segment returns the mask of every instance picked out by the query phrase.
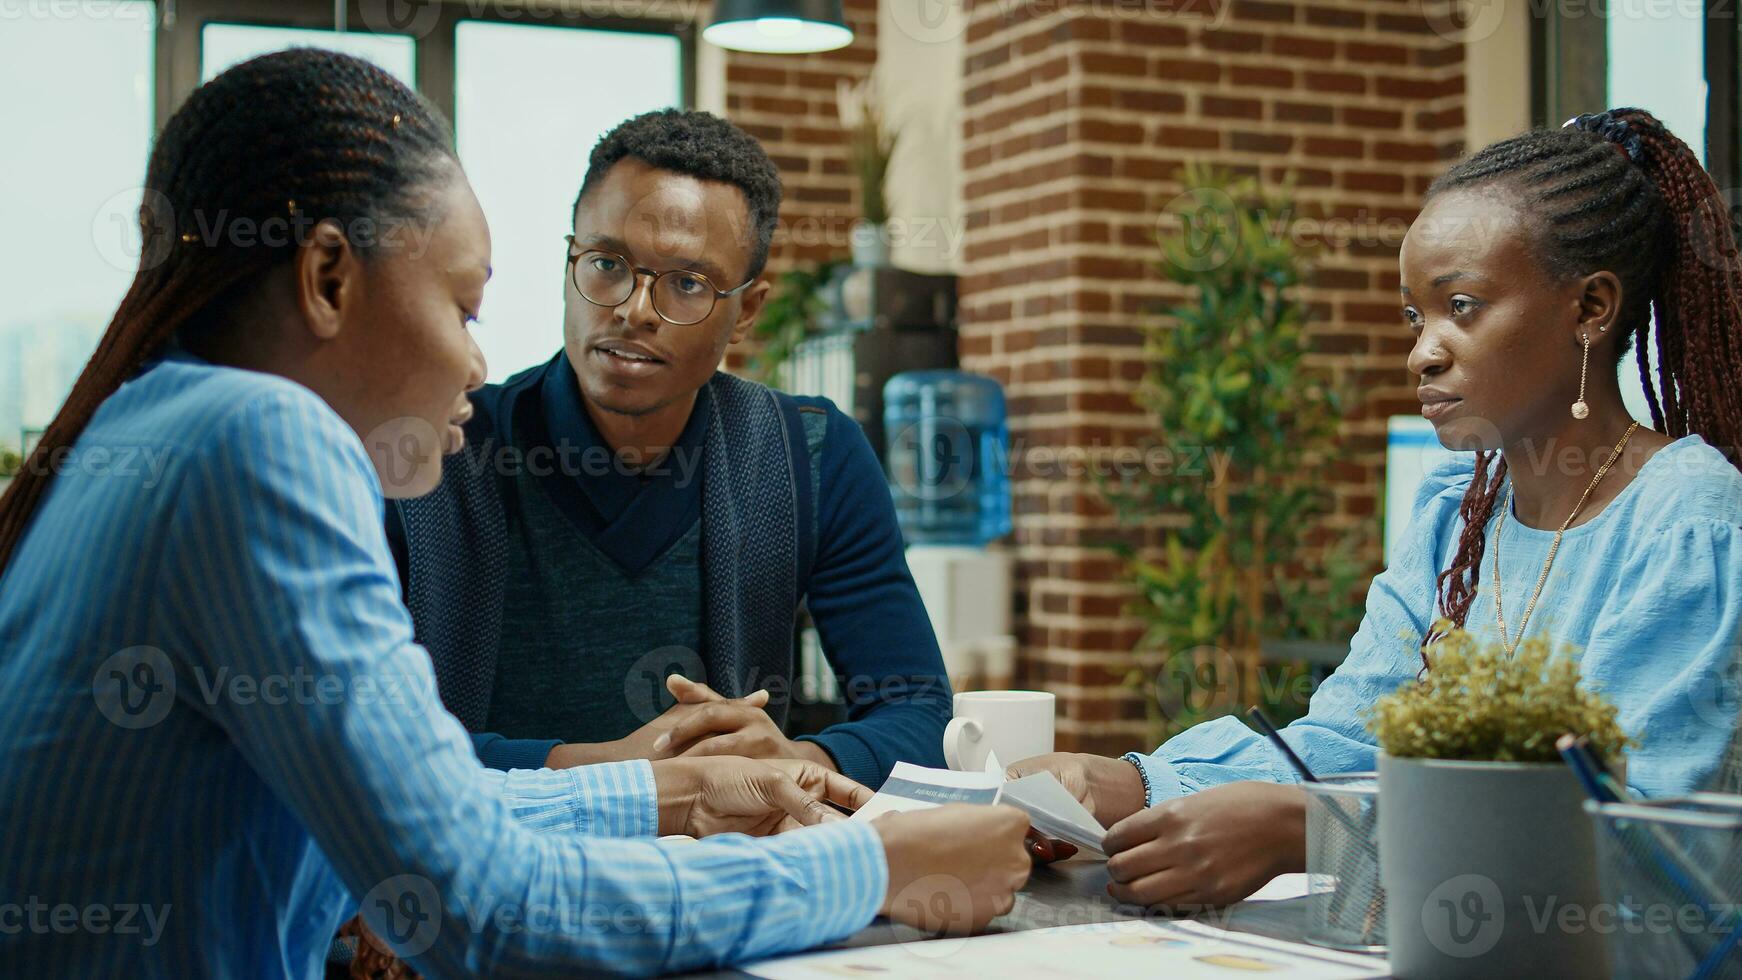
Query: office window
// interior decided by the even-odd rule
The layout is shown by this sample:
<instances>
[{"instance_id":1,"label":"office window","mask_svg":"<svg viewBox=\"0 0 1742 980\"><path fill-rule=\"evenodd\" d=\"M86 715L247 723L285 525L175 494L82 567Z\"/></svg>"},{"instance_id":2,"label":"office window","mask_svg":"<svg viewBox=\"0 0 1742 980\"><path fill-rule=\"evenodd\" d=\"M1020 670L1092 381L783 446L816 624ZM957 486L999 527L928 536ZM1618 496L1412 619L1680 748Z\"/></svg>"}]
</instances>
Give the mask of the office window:
<instances>
[{"instance_id":1,"label":"office window","mask_svg":"<svg viewBox=\"0 0 1742 980\"><path fill-rule=\"evenodd\" d=\"M406 36L354 32L340 33L328 30L222 23L210 23L201 30L201 82L207 81L227 68L256 56L292 47L314 47L341 52L372 62L408 85L416 87L415 40Z\"/></svg>"},{"instance_id":2,"label":"office window","mask_svg":"<svg viewBox=\"0 0 1742 980\"><path fill-rule=\"evenodd\" d=\"M1622 106L1638 106L1651 111L1695 151L1737 205L1731 173L1737 154L1728 146L1709 147L1707 135L1737 133L1736 26L1732 17L1703 14L1695 5L1616 1L1599 16L1587 9L1547 6L1534 22L1536 53L1536 105L1534 113L1537 125L1558 126L1575 114ZM1639 379L1637 353L1630 352L1619 365L1622 393L1635 418L1650 422L1649 406Z\"/></svg>"},{"instance_id":3,"label":"office window","mask_svg":"<svg viewBox=\"0 0 1742 980\"><path fill-rule=\"evenodd\" d=\"M1608 106L1637 106L1648 109L1699 156L1706 163L1707 92L1702 54L1705 22L1700 16L1666 16L1664 10L1647 5L1620 3L1613 8L1607 25L1608 45L1606 88ZM1623 397L1634 418L1651 423L1649 404L1639 377L1637 350L1632 350L1622 360L1619 367ZM1652 364L1659 363L1653 343Z\"/></svg>"},{"instance_id":4,"label":"office window","mask_svg":"<svg viewBox=\"0 0 1742 980\"><path fill-rule=\"evenodd\" d=\"M595 142L615 124L644 111L683 104L682 46L676 36L461 20L455 35L455 118L458 151L491 227L494 274L475 335L488 360L492 382L548 360L562 345L562 304L566 252L562 237L571 230L572 206Z\"/></svg>"},{"instance_id":5,"label":"office window","mask_svg":"<svg viewBox=\"0 0 1742 980\"><path fill-rule=\"evenodd\" d=\"M517 11L434 3L405 34L372 34L368 20L353 9L346 32L333 31L333 5L325 0L175 0L173 16L150 0L61 0L25 6L18 17L0 17L0 85L30 96L0 100L0 126L10 133L54 134L7 145L6 181L0 187L0 259L8 303L0 312L0 445L18 447L53 418L136 272L139 248L137 213L148 154L156 131L196 85L239 61L286 47L313 45L364 57L422 92L457 123L456 143L492 226L496 277L486 295L485 323L477 330L495 381L546 359L560 347L563 253L571 206L593 144L609 127L643 110L688 103L694 37L688 26L545 11L535 18Z\"/></svg>"},{"instance_id":6,"label":"office window","mask_svg":"<svg viewBox=\"0 0 1742 980\"><path fill-rule=\"evenodd\" d=\"M0 91L0 131L13 135L5 149L5 179L0 185L0 269L4 269L5 303L0 308L0 445L20 447L26 431L40 430L51 420L90 355L137 269L140 244L137 221L143 175L153 133L155 4L150 1L27 5L0 29Z\"/></svg>"},{"instance_id":7,"label":"office window","mask_svg":"<svg viewBox=\"0 0 1742 980\"><path fill-rule=\"evenodd\" d=\"M1703 58L1705 20L1698 16L1672 16L1658 4L1620 3L1613 8L1607 22L1608 53L1606 85L1609 106L1634 105L1650 110L1705 160L1708 91Z\"/></svg>"}]
</instances>

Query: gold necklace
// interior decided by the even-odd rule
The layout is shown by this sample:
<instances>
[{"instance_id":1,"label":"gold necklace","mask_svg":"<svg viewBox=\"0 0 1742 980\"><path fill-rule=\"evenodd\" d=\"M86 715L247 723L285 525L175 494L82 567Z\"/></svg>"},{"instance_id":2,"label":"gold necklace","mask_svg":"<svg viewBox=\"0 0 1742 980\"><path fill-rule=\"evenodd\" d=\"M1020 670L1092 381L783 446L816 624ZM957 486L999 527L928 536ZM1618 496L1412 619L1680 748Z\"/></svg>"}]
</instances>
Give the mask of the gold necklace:
<instances>
[{"instance_id":1,"label":"gold necklace","mask_svg":"<svg viewBox=\"0 0 1742 980\"><path fill-rule=\"evenodd\" d=\"M1493 598L1502 647L1509 657L1514 653L1524 638L1528 622L1537 604L1566 530L1576 518L1589 496L1619 457L1633 432L1640 426L1635 420L1614 448L1609 458L1599 469L1571 513L1557 531L1530 599L1525 609L1516 640L1509 638L1509 631L1502 612L1500 545L1501 531L1511 507L1513 483L1508 481L1506 500L1493 533Z\"/></svg>"}]
</instances>

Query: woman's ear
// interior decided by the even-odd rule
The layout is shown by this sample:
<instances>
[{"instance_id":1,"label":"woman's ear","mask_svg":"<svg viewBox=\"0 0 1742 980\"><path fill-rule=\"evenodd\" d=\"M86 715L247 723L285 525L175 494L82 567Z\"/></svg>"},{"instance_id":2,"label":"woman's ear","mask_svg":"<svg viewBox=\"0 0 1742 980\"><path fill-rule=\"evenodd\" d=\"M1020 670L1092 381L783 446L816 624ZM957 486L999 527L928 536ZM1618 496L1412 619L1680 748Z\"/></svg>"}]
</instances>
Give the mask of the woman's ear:
<instances>
[{"instance_id":1,"label":"woman's ear","mask_svg":"<svg viewBox=\"0 0 1742 980\"><path fill-rule=\"evenodd\" d=\"M1583 277L1579 299L1578 334L1573 340L1582 344L1582 336L1588 335L1593 347L1598 347L1613 330L1620 313L1623 297L1623 289L1618 277L1606 270Z\"/></svg>"},{"instance_id":2,"label":"woman's ear","mask_svg":"<svg viewBox=\"0 0 1742 980\"><path fill-rule=\"evenodd\" d=\"M355 302L362 261L337 224L330 221L322 221L314 226L307 240L299 246L295 260L295 280L298 307L310 332L320 340L333 340L341 331L346 304Z\"/></svg>"}]
</instances>

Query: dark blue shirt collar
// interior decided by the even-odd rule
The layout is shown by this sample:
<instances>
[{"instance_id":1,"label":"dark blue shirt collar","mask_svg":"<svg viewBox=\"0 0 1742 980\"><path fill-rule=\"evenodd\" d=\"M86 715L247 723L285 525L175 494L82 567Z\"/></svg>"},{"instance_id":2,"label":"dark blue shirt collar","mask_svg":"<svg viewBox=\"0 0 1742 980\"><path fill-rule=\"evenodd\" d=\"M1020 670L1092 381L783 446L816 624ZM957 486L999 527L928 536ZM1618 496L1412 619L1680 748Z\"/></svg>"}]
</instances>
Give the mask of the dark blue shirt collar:
<instances>
[{"instance_id":1,"label":"dark blue shirt collar","mask_svg":"<svg viewBox=\"0 0 1742 980\"><path fill-rule=\"evenodd\" d=\"M573 367L565 353L560 353L547 364L540 388L541 412L532 413L542 431L529 433L528 443L552 447L558 463L541 482L554 501L606 554L631 573L642 570L667 551L699 519L704 445L712 398L707 385L700 390L688 421L666 458L644 472L632 472L621 466L593 423L585 407Z\"/></svg>"}]
</instances>

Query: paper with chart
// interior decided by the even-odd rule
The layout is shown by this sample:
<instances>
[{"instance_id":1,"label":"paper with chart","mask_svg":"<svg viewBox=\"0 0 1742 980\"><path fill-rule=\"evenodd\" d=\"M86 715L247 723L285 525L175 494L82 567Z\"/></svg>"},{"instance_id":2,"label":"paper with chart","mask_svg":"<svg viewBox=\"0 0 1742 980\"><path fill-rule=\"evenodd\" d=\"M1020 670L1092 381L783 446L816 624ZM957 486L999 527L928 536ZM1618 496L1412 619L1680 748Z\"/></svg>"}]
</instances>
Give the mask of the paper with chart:
<instances>
[{"instance_id":1,"label":"paper with chart","mask_svg":"<svg viewBox=\"0 0 1742 980\"><path fill-rule=\"evenodd\" d=\"M888 779L871 800L854 815L853 819L871 819L884 813L926 808L953 802L1012 805L1027 813L1035 830L1088 851L1102 853L1106 829L1049 773L1037 773L1009 781L995 753L989 755L984 772L966 772L929 768L899 762Z\"/></svg>"},{"instance_id":2,"label":"paper with chart","mask_svg":"<svg viewBox=\"0 0 1742 980\"><path fill-rule=\"evenodd\" d=\"M842 977L959 978L998 977L1164 977L1168 980L1228 980L1257 976L1286 976L1294 980L1355 980L1387 976L1386 961L1201 926L1197 923L1148 920L1124 920L958 939L935 939L801 955L749 964L740 969L768 980L837 980Z\"/></svg>"}]
</instances>

